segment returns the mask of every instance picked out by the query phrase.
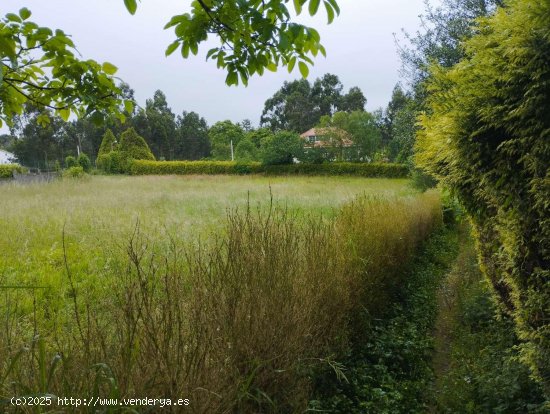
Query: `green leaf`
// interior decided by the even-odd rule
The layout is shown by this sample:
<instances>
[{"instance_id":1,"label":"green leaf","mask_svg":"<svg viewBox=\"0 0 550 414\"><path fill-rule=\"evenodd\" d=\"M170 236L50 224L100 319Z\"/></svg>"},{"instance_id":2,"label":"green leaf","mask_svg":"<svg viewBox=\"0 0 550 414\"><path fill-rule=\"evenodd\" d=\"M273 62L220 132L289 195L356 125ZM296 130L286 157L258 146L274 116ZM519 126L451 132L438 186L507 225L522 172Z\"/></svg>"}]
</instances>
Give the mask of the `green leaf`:
<instances>
[{"instance_id":1,"label":"green leaf","mask_svg":"<svg viewBox=\"0 0 550 414\"><path fill-rule=\"evenodd\" d=\"M340 9L337 3L337 0L324 0L330 3L330 4L338 16L339 14L340 16Z\"/></svg>"},{"instance_id":2,"label":"green leaf","mask_svg":"<svg viewBox=\"0 0 550 414\"><path fill-rule=\"evenodd\" d=\"M70 110L68 109L61 109L57 111L59 115L64 121L68 121L70 114Z\"/></svg>"},{"instance_id":3,"label":"green leaf","mask_svg":"<svg viewBox=\"0 0 550 414\"><path fill-rule=\"evenodd\" d=\"M302 9L302 4L301 0L294 0L294 7L296 11L296 14L299 15L301 13Z\"/></svg>"},{"instance_id":4,"label":"green leaf","mask_svg":"<svg viewBox=\"0 0 550 414\"><path fill-rule=\"evenodd\" d=\"M8 13L7 15L6 13L6 17L9 21L18 22L16 23L20 23L22 22L21 18L17 15L13 13Z\"/></svg>"},{"instance_id":5,"label":"green leaf","mask_svg":"<svg viewBox=\"0 0 550 414\"><path fill-rule=\"evenodd\" d=\"M137 4L136 0L124 0L124 3L126 7L130 14L134 15L137 9Z\"/></svg>"},{"instance_id":6,"label":"green leaf","mask_svg":"<svg viewBox=\"0 0 550 414\"><path fill-rule=\"evenodd\" d=\"M32 14L30 10L25 7L24 7L19 10L19 15L23 20L27 20L31 15Z\"/></svg>"},{"instance_id":7,"label":"green leaf","mask_svg":"<svg viewBox=\"0 0 550 414\"><path fill-rule=\"evenodd\" d=\"M303 77L303 78L307 78L307 77L309 73L309 69L306 63L305 63L301 61L299 63L299 68L300 72Z\"/></svg>"},{"instance_id":8,"label":"green leaf","mask_svg":"<svg viewBox=\"0 0 550 414\"><path fill-rule=\"evenodd\" d=\"M293 57L289 60L288 65L288 71L290 74L293 70L295 66L296 62L296 57Z\"/></svg>"},{"instance_id":9,"label":"green leaf","mask_svg":"<svg viewBox=\"0 0 550 414\"><path fill-rule=\"evenodd\" d=\"M124 107L127 113L128 112L130 114L134 113L133 112L134 107L134 103L130 100L125 100L124 103Z\"/></svg>"},{"instance_id":10,"label":"green leaf","mask_svg":"<svg viewBox=\"0 0 550 414\"><path fill-rule=\"evenodd\" d=\"M168 46L165 52L165 56L168 56L172 54L179 46L179 41L176 41L174 42Z\"/></svg>"},{"instance_id":11,"label":"green leaf","mask_svg":"<svg viewBox=\"0 0 550 414\"><path fill-rule=\"evenodd\" d=\"M108 62L104 62L102 66L102 70L107 74L110 75L114 75L117 71L118 70L117 67L112 64Z\"/></svg>"},{"instance_id":12,"label":"green leaf","mask_svg":"<svg viewBox=\"0 0 550 414\"><path fill-rule=\"evenodd\" d=\"M332 7L329 2L325 1L324 3L327 13L328 20L328 24L330 24L333 22L335 15L334 9Z\"/></svg>"},{"instance_id":13,"label":"green leaf","mask_svg":"<svg viewBox=\"0 0 550 414\"><path fill-rule=\"evenodd\" d=\"M277 65L273 62L271 62L265 67L272 72L276 72L277 70Z\"/></svg>"},{"instance_id":14,"label":"green leaf","mask_svg":"<svg viewBox=\"0 0 550 414\"><path fill-rule=\"evenodd\" d=\"M226 78L226 84L229 86L238 84L238 76L236 72L229 72Z\"/></svg>"},{"instance_id":15,"label":"green leaf","mask_svg":"<svg viewBox=\"0 0 550 414\"><path fill-rule=\"evenodd\" d=\"M320 4L320 0L310 0L309 7L309 12L311 16L315 15L317 12Z\"/></svg>"}]
</instances>

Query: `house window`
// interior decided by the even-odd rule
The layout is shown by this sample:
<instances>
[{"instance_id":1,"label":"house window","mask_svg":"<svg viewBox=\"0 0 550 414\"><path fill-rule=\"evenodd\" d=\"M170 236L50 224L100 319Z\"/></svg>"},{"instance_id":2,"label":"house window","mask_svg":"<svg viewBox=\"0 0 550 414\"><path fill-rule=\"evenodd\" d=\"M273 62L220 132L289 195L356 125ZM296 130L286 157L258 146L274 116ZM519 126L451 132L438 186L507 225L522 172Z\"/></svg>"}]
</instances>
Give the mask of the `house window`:
<instances>
[{"instance_id":1,"label":"house window","mask_svg":"<svg viewBox=\"0 0 550 414\"><path fill-rule=\"evenodd\" d=\"M314 143L317 141L316 136L310 136L309 139L309 143L313 144Z\"/></svg>"}]
</instances>

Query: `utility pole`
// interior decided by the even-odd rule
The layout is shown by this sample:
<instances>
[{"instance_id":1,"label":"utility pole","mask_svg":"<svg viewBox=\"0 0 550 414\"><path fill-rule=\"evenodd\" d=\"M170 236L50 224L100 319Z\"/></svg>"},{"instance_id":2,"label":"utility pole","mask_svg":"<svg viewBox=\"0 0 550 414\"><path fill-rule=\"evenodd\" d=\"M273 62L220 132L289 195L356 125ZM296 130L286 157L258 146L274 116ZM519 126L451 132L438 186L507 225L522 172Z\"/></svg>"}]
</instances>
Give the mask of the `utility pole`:
<instances>
[{"instance_id":1,"label":"utility pole","mask_svg":"<svg viewBox=\"0 0 550 414\"><path fill-rule=\"evenodd\" d=\"M231 160L234 161L234 153L233 146L233 142L231 139L230 143L231 153Z\"/></svg>"}]
</instances>

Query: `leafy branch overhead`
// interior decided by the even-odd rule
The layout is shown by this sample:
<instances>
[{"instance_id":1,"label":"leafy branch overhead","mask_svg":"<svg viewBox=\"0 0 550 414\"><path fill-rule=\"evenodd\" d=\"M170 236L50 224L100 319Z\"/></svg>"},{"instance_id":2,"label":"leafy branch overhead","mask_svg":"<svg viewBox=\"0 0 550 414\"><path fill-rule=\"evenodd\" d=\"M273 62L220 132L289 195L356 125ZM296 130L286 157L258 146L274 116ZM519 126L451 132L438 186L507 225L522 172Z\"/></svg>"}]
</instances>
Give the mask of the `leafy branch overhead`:
<instances>
[{"instance_id":1,"label":"leafy branch overhead","mask_svg":"<svg viewBox=\"0 0 550 414\"><path fill-rule=\"evenodd\" d=\"M117 70L115 66L107 62L101 64L93 60L82 60L77 57L78 52L72 40L61 30L53 30L30 21L31 12L23 7L18 14L8 13L0 21L0 125L4 122L10 124L14 116L22 113L25 104L30 103L39 108L50 108L66 121L73 114L79 117L90 116L92 120L101 121L106 113L113 113L123 120L122 108L130 111L133 103L119 98L120 92L113 77ZM45 125L50 119L45 114L41 120Z\"/></svg>"},{"instance_id":2,"label":"leafy branch overhead","mask_svg":"<svg viewBox=\"0 0 550 414\"><path fill-rule=\"evenodd\" d=\"M165 29L173 28L177 39L167 47L166 55L170 55L179 49L184 58L198 53L199 44L207 39L209 34L215 34L220 40L220 46L212 48L207 52L207 59L216 60L218 68L227 70L226 84L237 85L240 81L246 86L250 77L255 74L262 75L265 70L276 71L278 66L286 66L290 73L297 67L304 78L309 74L309 65L313 65L313 58L320 53L325 56L326 52L320 41L320 35L315 29L292 21L292 9L298 15L306 8L311 16L317 15L322 3L326 11L329 25L340 12L337 0L194 0L191 5L191 12L175 16L166 24ZM132 15L138 10L136 0L123 0L127 8Z\"/></svg>"}]
</instances>

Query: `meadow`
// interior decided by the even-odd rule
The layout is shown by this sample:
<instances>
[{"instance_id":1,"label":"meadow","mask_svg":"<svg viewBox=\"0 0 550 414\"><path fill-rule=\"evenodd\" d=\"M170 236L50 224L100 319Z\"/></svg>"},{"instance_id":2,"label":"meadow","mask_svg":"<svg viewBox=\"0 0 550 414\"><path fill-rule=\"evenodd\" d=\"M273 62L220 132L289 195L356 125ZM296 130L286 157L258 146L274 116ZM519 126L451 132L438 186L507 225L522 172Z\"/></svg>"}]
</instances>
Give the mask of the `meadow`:
<instances>
[{"instance_id":1,"label":"meadow","mask_svg":"<svg viewBox=\"0 0 550 414\"><path fill-rule=\"evenodd\" d=\"M382 315L402 283L409 260L431 232L441 224L441 206L437 192L419 193L411 188L407 180L330 177L193 176L181 177L116 177L94 176L82 180L68 179L44 185L3 185L0 203L0 247L3 253L0 264L2 331L0 335L0 400L10 395L33 395L191 398L191 412L298 412L307 408L316 371L329 366L338 377L343 372L337 360L345 353L360 319Z\"/></svg>"}]
</instances>

